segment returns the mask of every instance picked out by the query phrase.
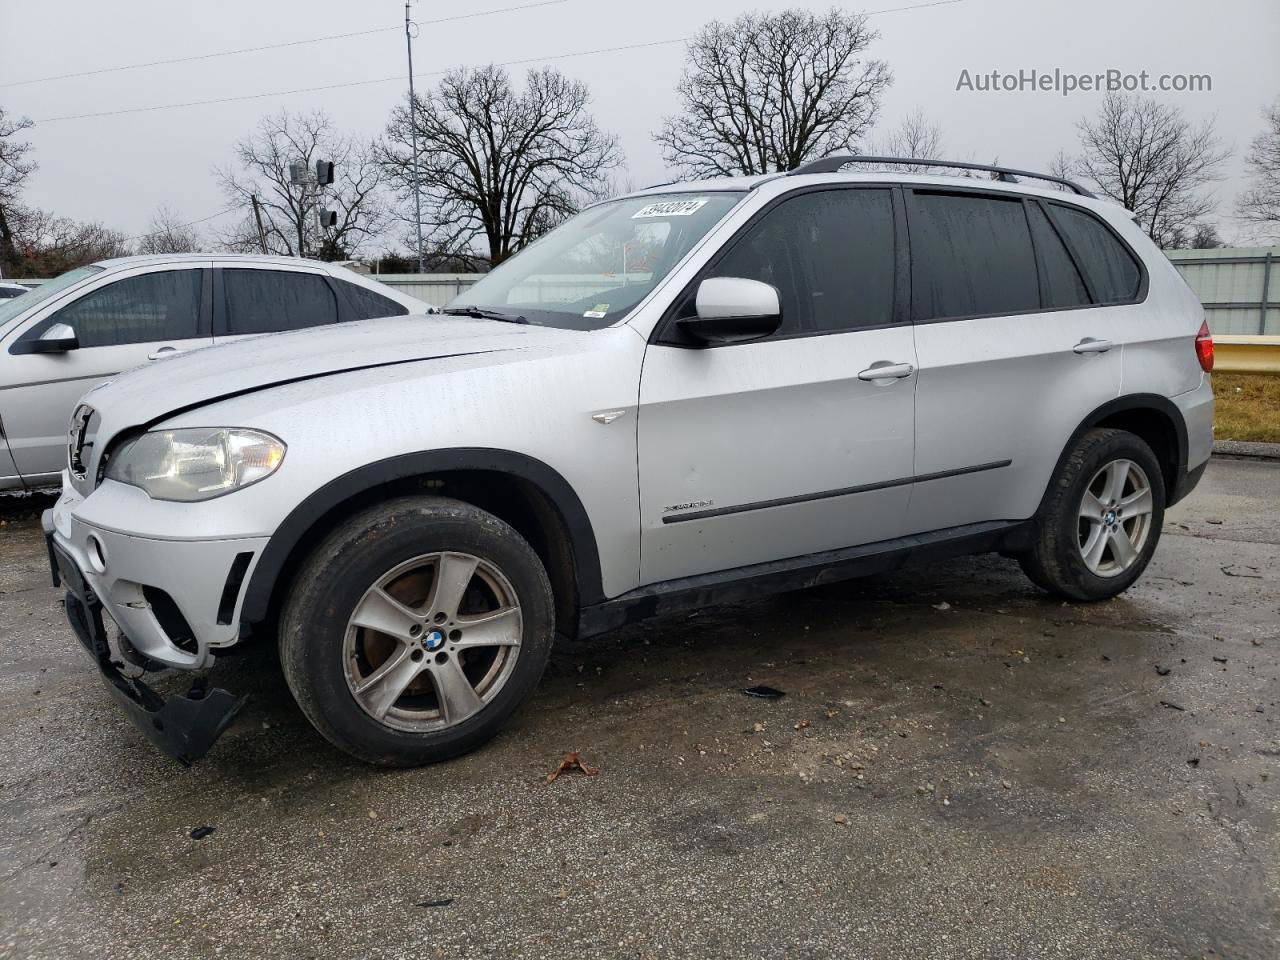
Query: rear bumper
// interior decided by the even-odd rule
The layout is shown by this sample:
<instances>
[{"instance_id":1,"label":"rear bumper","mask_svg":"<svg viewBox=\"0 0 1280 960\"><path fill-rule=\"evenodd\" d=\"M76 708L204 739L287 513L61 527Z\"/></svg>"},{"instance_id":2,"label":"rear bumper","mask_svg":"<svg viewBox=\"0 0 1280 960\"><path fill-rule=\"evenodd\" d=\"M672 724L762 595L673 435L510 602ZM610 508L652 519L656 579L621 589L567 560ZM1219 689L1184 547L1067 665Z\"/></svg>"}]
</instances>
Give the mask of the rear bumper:
<instances>
[{"instance_id":1,"label":"rear bumper","mask_svg":"<svg viewBox=\"0 0 1280 960\"><path fill-rule=\"evenodd\" d=\"M1167 493L1166 505L1173 505L1188 495L1198 484L1208 464L1213 449L1213 431L1214 399L1209 377L1205 376L1198 388L1171 398L1182 415L1186 430L1186 462L1179 464L1176 473L1175 482Z\"/></svg>"}]
</instances>

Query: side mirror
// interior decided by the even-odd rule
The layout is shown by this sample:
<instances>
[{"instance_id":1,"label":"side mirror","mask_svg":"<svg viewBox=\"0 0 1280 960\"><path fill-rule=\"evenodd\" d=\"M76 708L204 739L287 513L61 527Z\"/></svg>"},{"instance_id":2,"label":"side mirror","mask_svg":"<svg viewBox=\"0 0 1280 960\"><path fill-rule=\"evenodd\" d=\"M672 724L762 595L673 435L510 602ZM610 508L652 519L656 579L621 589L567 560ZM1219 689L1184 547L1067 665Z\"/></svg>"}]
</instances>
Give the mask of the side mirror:
<instances>
[{"instance_id":1,"label":"side mirror","mask_svg":"<svg viewBox=\"0 0 1280 960\"><path fill-rule=\"evenodd\" d=\"M34 353L61 353L77 349L79 345L77 336L73 328L64 323L54 323L42 333L38 339L27 342L27 352Z\"/></svg>"},{"instance_id":2,"label":"side mirror","mask_svg":"<svg viewBox=\"0 0 1280 960\"><path fill-rule=\"evenodd\" d=\"M765 337L776 331L782 320L778 291L772 285L751 279L727 277L705 279L700 283L696 295L696 316L677 321L680 328L693 337L708 344L731 344Z\"/></svg>"}]
</instances>

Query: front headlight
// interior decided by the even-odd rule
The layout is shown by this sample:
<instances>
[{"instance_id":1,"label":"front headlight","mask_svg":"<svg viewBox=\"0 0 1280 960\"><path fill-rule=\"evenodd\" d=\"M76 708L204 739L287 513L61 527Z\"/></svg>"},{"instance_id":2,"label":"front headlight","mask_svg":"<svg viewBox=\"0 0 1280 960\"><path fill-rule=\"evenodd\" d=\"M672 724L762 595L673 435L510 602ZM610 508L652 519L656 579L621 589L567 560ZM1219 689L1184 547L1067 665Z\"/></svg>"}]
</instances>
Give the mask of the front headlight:
<instances>
[{"instance_id":1,"label":"front headlight","mask_svg":"<svg viewBox=\"0 0 1280 960\"><path fill-rule=\"evenodd\" d=\"M184 502L207 500L249 485L270 476L282 463L287 446L278 438L260 431L237 428L190 428L148 432L124 444L110 457L105 473L106 478L140 487L153 499Z\"/></svg>"}]
</instances>

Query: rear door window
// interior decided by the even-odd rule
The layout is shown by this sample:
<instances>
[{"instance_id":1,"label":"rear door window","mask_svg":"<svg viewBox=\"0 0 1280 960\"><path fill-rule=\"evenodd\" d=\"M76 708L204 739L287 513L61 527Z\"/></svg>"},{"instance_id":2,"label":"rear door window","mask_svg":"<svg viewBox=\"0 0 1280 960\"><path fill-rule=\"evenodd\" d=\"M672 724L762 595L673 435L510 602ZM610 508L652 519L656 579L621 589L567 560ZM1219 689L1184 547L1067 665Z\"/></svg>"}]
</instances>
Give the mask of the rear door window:
<instances>
[{"instance_id":1,"label":"rear door window","mask_svg":"<svg viewBox=\"0 0 1280 960\"><path fill-rule=\"evenodd\" d=\"M1043 306L1047 308L1064 308L1090 304L1090 298L1080 272L1058 233L1037 203L1029 202L1025 208L1030 221L1036 249L1042 268L1042 278Z\"/></svg>"},{"instance_id":2,"label":"rear door window","mask_svg":"<svg viewBox=\"0 0 1280 960\"><path fill-rule=\"evenodd\" d=\"M259 334L283 331L336 323L338 319L336 299L326 279L321 275L286 271L225 268L222 270L227 333L233 335Z\"/></svg>"},{"instance_id":3,"label":"rear door window","mask_svg":"<svg viewBox=\"0 0 1280 960\"><path fill-rule=\"evenodd\" d=\"M62 308L40 326L42 330L54 323L66 324L74 329L81 348L192 339L198 336L198 331L203 271L199 268L156 272L125 278L97 289Z\"/></svg>"},{"instance_id":4,"label":"rear door window","mask_svg":"<svg viewBox=\"0 0 1280 960\"><path fill-rule=\"evenodd\" d=\"M919 321L1036 311L1040 309L1039 282L1027 219L1020 198L1002 198L978 194L954 194L913 191L909 225L912 254L913 319Z\"/></svg>"},{"instance_id":5,"label":"rear door window","mask_svg":"<svg viewBox=\"0 0 1280 960\"><path fill-rule=\"evenodd\" d=\"M1105 225L1091 214L1078 208L1052 202L1050 209L1054 221L1063 234L1089 282L1095 302L1104 303L1130 302L1136 298L1141 282L1141 269L1133 256Z\"/></svg>"}]
</instances>

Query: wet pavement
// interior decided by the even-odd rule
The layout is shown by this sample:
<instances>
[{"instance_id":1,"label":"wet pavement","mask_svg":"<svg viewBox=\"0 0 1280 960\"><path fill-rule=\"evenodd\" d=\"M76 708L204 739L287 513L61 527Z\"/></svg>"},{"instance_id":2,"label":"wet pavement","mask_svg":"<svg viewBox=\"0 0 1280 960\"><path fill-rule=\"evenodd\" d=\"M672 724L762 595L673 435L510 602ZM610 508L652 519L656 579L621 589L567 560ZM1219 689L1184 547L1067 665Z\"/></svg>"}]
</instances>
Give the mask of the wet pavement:
<instances>
[{"instance_id":1,"label":"wet pavement","mask_svg":"<svg viewBox=\"0 0 1280 960\"><path fill-rule=\"evenodd\" d=\"M32 508L14 500L0 506L0 957L52 958L773 957L1275 958L1280 952L1280 463L1216 460L1193 498L1172 510L1148 575L1123 598L1095 606L1066 605L1037 592L1005 558L973 558L651 622L587 642L560 644L536 698L495 742L460 761L394 773L349 762L314 733L290 700L269 648L221 662L216 682L253 696L242 717L201 764L186 770L158 756L125 722L67 633ZM544 777L572 749L600 772ZM786 691L777 701L742 695L754 683Z\"/></svg>"}]
</instances>

